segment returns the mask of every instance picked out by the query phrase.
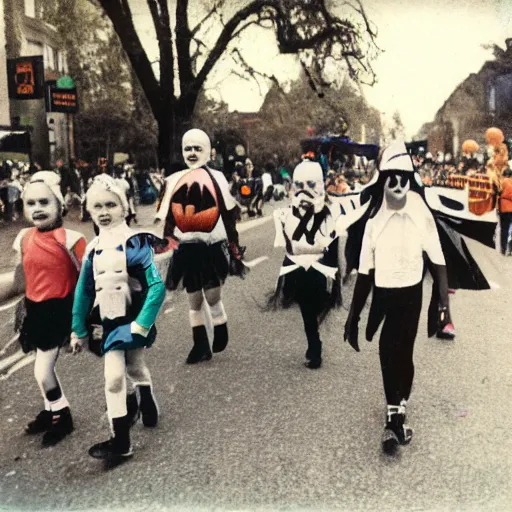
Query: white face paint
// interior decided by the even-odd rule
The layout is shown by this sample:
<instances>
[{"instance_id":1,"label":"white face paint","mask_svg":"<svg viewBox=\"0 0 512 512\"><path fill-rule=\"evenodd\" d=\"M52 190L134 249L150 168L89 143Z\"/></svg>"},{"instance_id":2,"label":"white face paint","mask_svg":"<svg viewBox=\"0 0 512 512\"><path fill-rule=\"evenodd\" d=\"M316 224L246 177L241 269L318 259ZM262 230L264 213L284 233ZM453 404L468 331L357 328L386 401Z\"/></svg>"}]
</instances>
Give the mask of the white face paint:
<instances>
[{"instance_id":1,"label":"white face paint","mask_svg":"<svg viewBox=\"0 0 512 512\"><path fill-rule=\"evenodd\" d=\"M292 204L297 207L305 209L313 207L316 213L322 210L325 205L325 188L321 166L318 163L305 161L298 165L295 169L293 174L292 193Z\"/></svg>"},{"instance_id":2,"label":"white face paint","mask_svg":"<svg viewBox=\"0 0 512 512\"><path fill-rule=\"evenodd\" d=\"M391 173L391 175L386 179L384 188L385 196L387 201L393 204L404 199L407 193L410 189L410 183L409 178L407 173Z\"/></svg>"},{"instance_id":3,"label":"white face paint","mask_svg":"<svg viewBox=\"0 0 512 512\"><path fill-rule=\"evenodd\" d=\"M26 219L34 224L38 229L43 230L50 228L60 219L62 209L60 204L56 197L45 183L39 182L26 185L23 198Z\"/></svg>"},{"instance_id":4,"label":"white face paint","mask_svg":"<svg viewBox=\"0 0 512 512\"><path fill-rule=\"evenodd\" d=\"M121 201L117 194L106 190L96 185L93 190L90 190L87 199L87 208L95 224L98 225L100 229L116 227L125 220L125 212Z\"/></svg>"},{"instance_id":5,"label":"white face paint","mask_svg":"<svg viewBox=\"0 0 512 512\"><path fill-rule=\"evenodd\" d=\"M185 163L191 169L195 169L206 165L210 159L211 151L211 147L209 138L207 134L201 130L193 129L185 133L182 142L182 152Z\"/></svg>"}]
</instances>

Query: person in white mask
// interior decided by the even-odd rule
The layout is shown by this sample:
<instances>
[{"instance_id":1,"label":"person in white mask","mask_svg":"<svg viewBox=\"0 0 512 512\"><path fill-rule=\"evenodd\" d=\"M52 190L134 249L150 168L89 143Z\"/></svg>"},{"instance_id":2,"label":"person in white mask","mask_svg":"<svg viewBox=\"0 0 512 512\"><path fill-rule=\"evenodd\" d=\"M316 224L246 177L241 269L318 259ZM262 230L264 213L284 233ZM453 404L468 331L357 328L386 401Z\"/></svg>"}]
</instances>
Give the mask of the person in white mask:
<instances>
[{"instance_id":1,"label":"person in white mask","mask_svg":"<svg viewBox=\"0 0 512 512\"><path fill-rule=\"evenodd\" d=\"M147 427L155 427L158 421L159 411L153 392L151 375L144 359L145 349L151 347L156 338L155 322L165 297L165 287L153 260L153 247L159 243L157 237L148 233L135 233L125 222L128 206L126 194L117 185L116 181L108 175L100 175L95 178L86 195L86 206L94 222L99 228L99 234L88 245L78 283L73 306L72 337L71 345L77 354L87 342L91 351L104 358L105 390L108 416L111 424L112 437L91 447L88 453L95 458L115 462L131 457L133 453L130 438L130 429L141 413L143 424ZM128 392L128 384L135 388Z\"/></svg>"},{"instance_id":2,"label":"person in white mask","mask_svg":"<svg viewBox=\"0 0 512 512\"><path fill-rule=\"evenodd\" d=\"M176 247L166 278L166 289L175 290L181 285L186 289L189 303L189 318L192 329L193 346L186 360L186 364L194 364L212 359L212 352L222 352L228 344L227 316L221 297L222 286L229 274L243 277L247 269L242 262L244 248L240 248L238 233L236 229L236 203L230 192L228 183L222 172L207 167L211 152L210 138L203 130L193 129L185 133L182 140L182 154L188 168L166 178L162 197L154 222L165 221L164 234ZM214 328L213 344L210 349L205 322L204 307L209 307Z\"/></svg>"},{"instance_id":3,"label":"person in white mask","mask_svg":"<svg viewBox=\"0 0 512 512\"><path fill-rule=\"evenodd\" d=\"M63 219L64 199L61 192L59 175L51 171L41 171L34 174L26 185L23 194L25 217L34 227L21 229L13 245L19 256L19 263L14 273L3 275L0 279L0 302L23 292L24 297L17 312L16 327L20 335L19 339L24 352L35 351L34 374L44 400L44 409L24 428L28 434L42 434L42 446L51 446L58 443L73 431L74 427L69 404L55 370L56 364L61 348L69 342L73 297L86 244L83 234L62 227Z\"/></svg>"}]
</instances>

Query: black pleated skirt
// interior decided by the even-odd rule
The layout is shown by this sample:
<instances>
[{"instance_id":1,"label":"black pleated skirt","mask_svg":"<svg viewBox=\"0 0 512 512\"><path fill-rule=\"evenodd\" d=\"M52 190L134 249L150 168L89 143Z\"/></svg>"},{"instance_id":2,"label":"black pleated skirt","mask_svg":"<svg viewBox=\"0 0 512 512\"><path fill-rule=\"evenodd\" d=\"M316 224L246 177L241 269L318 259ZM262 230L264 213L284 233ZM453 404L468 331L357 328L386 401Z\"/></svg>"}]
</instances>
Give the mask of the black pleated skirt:
<instances>
[{"instance_id":1,"label":"black pleated skirt","mask_svg":"<svg viewBox=\"0 0 512 512\"><path fill-rule=\"evenodd\" d=\"M51 299L41 302L35 302L25 297L23 304L24 308L23 317L20 322L21 325L19 341L25 353L35 349L39 349L45 351L62 346L68 343L71 331L73 299L73 294L69 294L66 298L60 299ZM20 315L20 308L16 314Z\"/></svg>"},{"instance_id":2,"label":"black pleated skirt","mask_svg":"<svg viewBox=\"0 0 512 512\"><path fill-rule=\"evenodd\" d=\"M230 271L230 257L226 240L212 244L207 244L203 242L182 242L174 253L170 262L165 284L168 290L176 290L182 285L188 293L196 292L205 289L211 289L223 285Z\"/></svg>"}]
</instances>

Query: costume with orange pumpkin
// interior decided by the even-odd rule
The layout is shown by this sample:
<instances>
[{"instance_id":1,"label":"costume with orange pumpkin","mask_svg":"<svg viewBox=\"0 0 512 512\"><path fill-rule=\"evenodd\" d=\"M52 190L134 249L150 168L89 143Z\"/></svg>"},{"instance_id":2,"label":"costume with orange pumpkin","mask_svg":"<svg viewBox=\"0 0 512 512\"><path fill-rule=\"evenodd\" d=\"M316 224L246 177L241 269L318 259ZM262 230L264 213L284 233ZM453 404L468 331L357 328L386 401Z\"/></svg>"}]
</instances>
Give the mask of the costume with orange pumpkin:
<instances>
[{"instance_id":1,"label":"costume with orange pumpkin","mask_svg":"<svg viewBox=\"0 0 512 512\"><path fill-rule=\"evenodd\" d=\"M166 289L175 290L181 285L186 289L190 305L189 318L193 333L194 346L188 356L187 363L192 364L211 359L212 355L206 329L203 308L205 299L210 309L214 329L213 352L221 352L226 348L228 341L227 316L221 298L221 288L228 275L245 276L246 268L242 262L243 253L236 228L236 203L229 191L229 185L222 172L210 169L206 165L210 158L210 140L206 133L196 128L184 133L182 146L184 159L189 168L171 175L165 180L164 189L155 220L165 221L164 236L172 241L176 248L170 262L166 280Z\"/></svg>"}]
</instances>

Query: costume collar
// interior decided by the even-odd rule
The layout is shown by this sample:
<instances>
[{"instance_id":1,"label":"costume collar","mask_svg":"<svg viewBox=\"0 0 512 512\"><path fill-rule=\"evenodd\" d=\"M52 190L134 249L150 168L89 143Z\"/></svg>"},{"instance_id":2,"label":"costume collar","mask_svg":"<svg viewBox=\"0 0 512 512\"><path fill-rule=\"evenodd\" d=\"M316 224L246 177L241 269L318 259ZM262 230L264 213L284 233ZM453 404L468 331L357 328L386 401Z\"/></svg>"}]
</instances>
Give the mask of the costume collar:
<instances>
[{"instance_id":1,"label":"costume collar","mask_svg":"<svg viewBox=\"0 0 512 512\"><path fill-rule=\"evenodd\" d=\"M427 206L420 195L416 192L412 191L408 191L406 195L406 204L401 210L390 209L384 199L382 206L376 215L373 220L376 231L376 235L377 237L394 215L403 217L408 216L419 229L423 229L425 219L431 214Z\"/></svg>"},{"instance_id":2,"label":"costume collar","mask_svg":"<svg viewBox=\"0 0 512 512\"><path fill-rule=\"evenodd\" d=\"M104 245L106 244L109 245L113 243L123 243L134 234L133 230L124 221L116 226L112 228L101 228L98 236L98 240L99 244Z\"/></svg>"}]
</instances>

